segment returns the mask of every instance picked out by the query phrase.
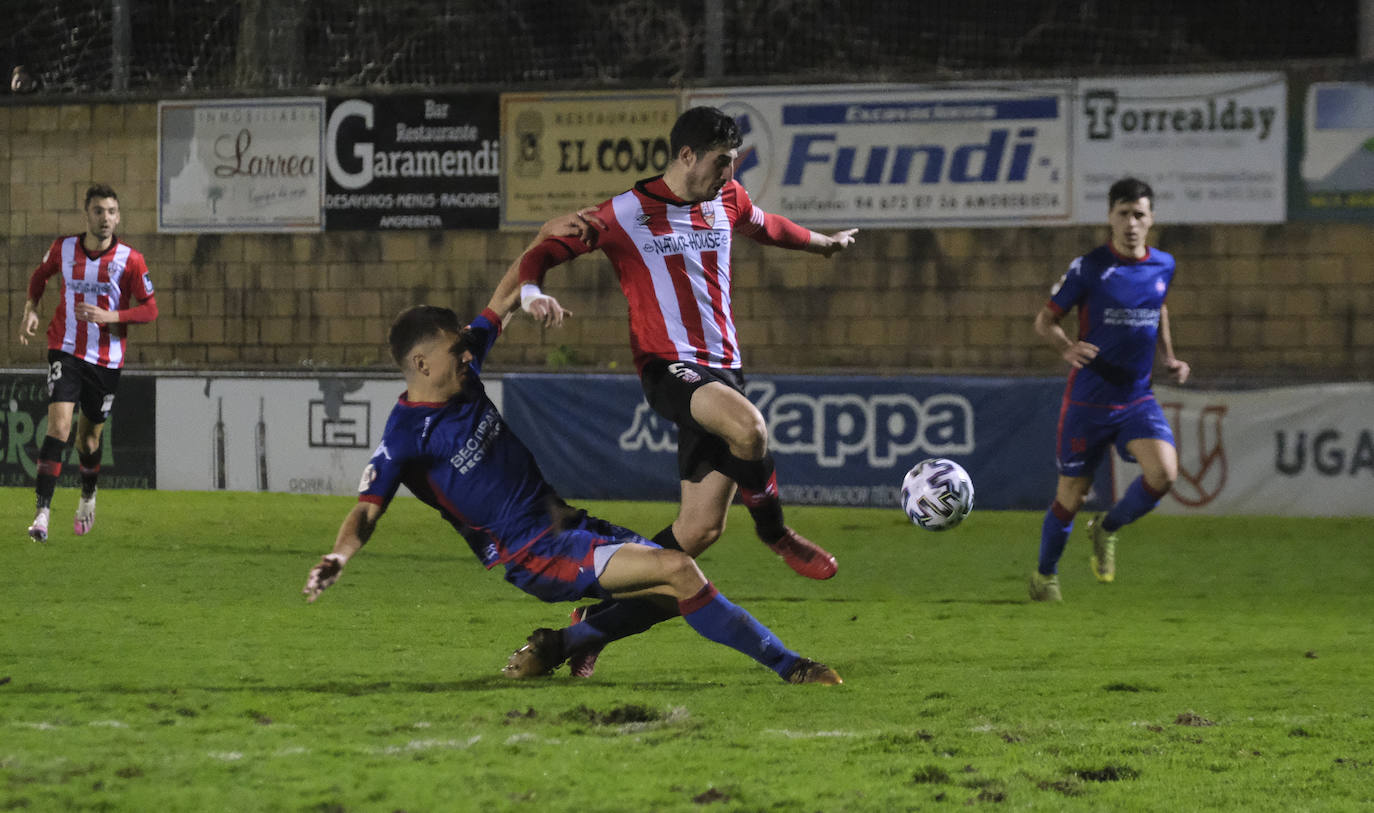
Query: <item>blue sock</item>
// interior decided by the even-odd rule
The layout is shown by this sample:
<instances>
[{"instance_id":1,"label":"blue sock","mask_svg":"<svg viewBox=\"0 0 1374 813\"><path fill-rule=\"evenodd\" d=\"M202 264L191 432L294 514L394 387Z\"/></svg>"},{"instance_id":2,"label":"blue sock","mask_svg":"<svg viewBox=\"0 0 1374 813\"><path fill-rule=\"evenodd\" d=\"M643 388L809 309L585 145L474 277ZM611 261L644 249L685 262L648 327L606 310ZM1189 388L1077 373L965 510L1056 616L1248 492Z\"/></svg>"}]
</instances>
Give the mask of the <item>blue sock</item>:
<instances>
[{"instance_id":1,"label":"blue sock","mask_svg":"<svg viewBox=\"0 0 1374 813\"><path fill-rule=\"evenodd\" d=\"M710 582L696 595L678 603L683 619L697 632L708 639L742 652L784 677L800 659L799 655L786 648L776 636L747 612L723 597Z\"/></svg>"},{"instance_id":2,"label":"blue sock","mask_svg":"<svg viewBox=\"0 0 1374 813\"><path fill-rule=\"evenodd\" d=\"M643 632L660 622L675 617L678 612L644 599L626 599L601 602L588 610L582 622L567 627L564 632L564 643L568 652L573 653L602 646L609 642Z\"/></svg>"},{"instance_id":3,"label":"blue sock","mask_svg":"<svg viewBox=\"0 0 1374 813\"><path fill-rule=\"evenodd\" d=\"M1073 526L1075 514L1064 507L1055 500L1047 510L1042 525L1038 570L1042 575L1051 575L1057 573L1057 564L1062 555Z\"/></svg>"},{"instance_id":4,"label":"blue sock","mask_svg":"<svg viewBox=\"0 0 1374 813\"><path fill-rule=\"evenodd\" d=\"M1124 495L1108 512L1102 521L1102 528L1109 533L1142 517L1156 506L1162 498L1165 492L1157 492L1144 482L1143 475L1137 477L1128 487Z\"/></svg>"}]
</instances>

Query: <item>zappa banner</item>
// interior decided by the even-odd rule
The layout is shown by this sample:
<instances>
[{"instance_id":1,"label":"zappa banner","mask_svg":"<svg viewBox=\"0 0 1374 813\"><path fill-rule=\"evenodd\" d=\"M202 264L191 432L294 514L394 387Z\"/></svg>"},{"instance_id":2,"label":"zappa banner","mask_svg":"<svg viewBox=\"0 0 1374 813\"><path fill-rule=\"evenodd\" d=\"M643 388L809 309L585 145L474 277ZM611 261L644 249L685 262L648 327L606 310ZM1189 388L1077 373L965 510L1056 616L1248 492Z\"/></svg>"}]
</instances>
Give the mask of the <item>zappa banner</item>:
<instances>
[{"instance_id":1,"label":"zappa banner","mask_svg":"<svg viewBox=\"0 0 1374 813\"><path fill-rule=\"evenodd\" d=\"M1179 454L1179 476L1170 494L1161 501L1159 510L1173 514L1317 516L1374 516L1374 412L1374 384L1332 384L1247 391L1201 391L1157 386L1156 395L1173 429ZM1114 458L1113 489L1118 496L1139 473L1139 467Z\"/></svg>"},{"instance_id":2,"label":"zappa banner","mask_svg":"<svg viewBox=\"0 0 1374 813\"><path fill-rule=\"evenodd\" d=\"M328 230L451 229L494 229L498 223L500 147L497 94L426 94L409 96L384 95L330 100L324 133L327 182L325 202Z\"/></svg>"}]
</instances>

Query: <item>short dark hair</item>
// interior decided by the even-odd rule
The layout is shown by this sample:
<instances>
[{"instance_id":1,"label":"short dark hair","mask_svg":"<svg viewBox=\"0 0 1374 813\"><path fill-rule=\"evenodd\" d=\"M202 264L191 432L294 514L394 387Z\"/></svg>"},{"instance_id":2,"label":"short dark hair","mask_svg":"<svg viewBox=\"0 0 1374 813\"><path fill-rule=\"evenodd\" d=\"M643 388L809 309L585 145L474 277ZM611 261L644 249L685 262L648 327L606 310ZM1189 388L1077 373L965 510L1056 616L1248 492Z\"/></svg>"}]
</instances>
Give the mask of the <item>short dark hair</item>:
<instances>
[{"instance_id":1,"label":"short dark hair","mask_svg":"<svg viewBox=\"0 0 1374 813\"><path fill-rule=\"evenodd\" d=\"M713 149L737 149L744 141L739 127L734 119L716 107L698 106L689 109L679 116L670 133L670 149L674 158L680 154L682 147L690 147L696 155L700 155Z\"/></svg>"},{"instance_id":2,"label":"short dark hair","mask_svg":"<svg viewBox=\"0 0 1374 813\"><path fill-rule=\"evenodd\" d=\"M88 209L92 200L98 198L111 198L118 201L118 197L115 191L111 186L104 184L93 184L86 190L85 201L83 205L83 210Z\"/></svg>"},{"instance_id":3,"label":"short dark hair","mask_svg":"<svg viewBox=\"0 0 1374 813\"><path fill-rule=\"evenodd\" d=\"M1110 187L1108 195L1109 199L1109 209L1114 208L1120 201L1133 202L1142 198L1148 198L1153 209L1154 193L1149 184L1134 177L1128 177L1117 181Z\"/></svg>"},{"instance_id":4,"label":"short dark hair","mask_svg":"<svg viewBox=\"0 0 1374 813\"><path fill-rule=\"evenodd\" d=\"M444 331L458 333L461 328L456 312L448 308L426 305L421 305L407 309L398 315L391 326L388 339L393 358L400 367L404 368L407 354L419 343Z\"/></svg>"}]
</instances>

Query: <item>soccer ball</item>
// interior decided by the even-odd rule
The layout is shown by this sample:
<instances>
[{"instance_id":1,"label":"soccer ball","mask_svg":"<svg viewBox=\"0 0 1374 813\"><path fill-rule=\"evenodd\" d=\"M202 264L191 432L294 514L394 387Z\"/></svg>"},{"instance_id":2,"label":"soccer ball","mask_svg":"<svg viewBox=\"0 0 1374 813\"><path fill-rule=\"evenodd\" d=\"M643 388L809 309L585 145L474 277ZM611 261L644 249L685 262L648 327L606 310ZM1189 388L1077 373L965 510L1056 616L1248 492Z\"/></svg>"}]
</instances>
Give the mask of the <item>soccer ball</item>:
<instances>
[{"instance_id":1,"label":"soccer ball","mask_svg":"<svg viewBox=\"0 0 1374 813\"><path fill-rule=\"evenodd\" d=\"M966 471L954 461L942 458L930 458L917 463L904 477L901 493L901 505L907 516L917 525L927 530L942 531L954 528L972 511L974 503L974 487Z\"/></svg>"}]
</instances>

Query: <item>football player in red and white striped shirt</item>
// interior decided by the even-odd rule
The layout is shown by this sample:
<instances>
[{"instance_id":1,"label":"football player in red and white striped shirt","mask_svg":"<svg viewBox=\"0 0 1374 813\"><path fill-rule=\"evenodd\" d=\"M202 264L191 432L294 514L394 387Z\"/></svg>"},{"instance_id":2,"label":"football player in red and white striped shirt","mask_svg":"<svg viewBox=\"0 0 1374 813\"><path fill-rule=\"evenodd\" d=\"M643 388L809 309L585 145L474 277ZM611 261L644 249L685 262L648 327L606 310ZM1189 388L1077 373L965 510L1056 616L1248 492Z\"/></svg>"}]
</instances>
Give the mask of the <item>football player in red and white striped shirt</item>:
<instances>
[{"instance_id":1,"label":"football player in red and white striped shirt","mask_svg":"<svg viewBox=\"0 0 1374 813\"><path fill-rule=\"evenodd\" d=\"M731 241L738 234L765 244L830 256L853 243L856 229L822 235L754 206L743 186L732 178L743 136L735 120L716 108L698 107L682 113L669 135L672 158L663 175L648 180L584 213L591 229L583 238L548 237L528 249L501 284L514 285L517 266L523 308L547 325L560 322L566 311L539 288L549 268L599 248L611 261L629 305L630 343L649 405L678 426L681 503L677 518L652 541L697 555L721 536L737 485L762 540L801 576L828 579L837 571L834 557L784 524L765 418L744 394L741 357L733 315L731 279Z\"/></svg>"},{"instance_id":2,"label":"football player in red and white striped shirt","mask_svg":"<svg viewBox=\"0 0 1374 813\"><path fill-rule=\"evenodd\" d=\"M30 278L19 340L27 345L39 327L38 304L51 277L60 278L60 301L47 330L49 399L47 431L38 455L36 518L27 531L32 539L43 543L47 539L51 501L62 466L76 405L80 403L76 441L83 489L74 520L74 532L81 536L93 528L102 428L111 411L125 354L126 323L151 323L159 313L143 256L114 235L121 218L117 196L112 187L96 184L87 189L84 209L88 225L85 233L56 239Z\"/></svg>"}]
</instances>

